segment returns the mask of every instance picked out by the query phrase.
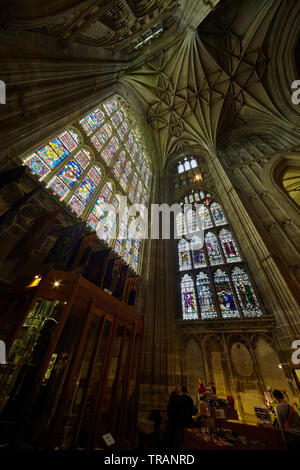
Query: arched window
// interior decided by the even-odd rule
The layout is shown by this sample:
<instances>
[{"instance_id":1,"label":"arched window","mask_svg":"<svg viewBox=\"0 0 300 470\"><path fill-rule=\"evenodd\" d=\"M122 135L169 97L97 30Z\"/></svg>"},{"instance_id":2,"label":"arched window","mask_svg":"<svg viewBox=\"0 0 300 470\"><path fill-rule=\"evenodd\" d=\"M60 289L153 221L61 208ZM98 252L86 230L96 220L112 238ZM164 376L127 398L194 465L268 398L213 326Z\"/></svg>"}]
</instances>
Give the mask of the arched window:
<instances>
[{"instance_id":1,"label":"arched window","mask_svg":"<svg viewBox=\"0 0 300 470\"><path fill-rule=\"evenodd\" d=\"M220 319L250 317L257 317L262 315L262 310L249 275L247 271L247 266L243 259L221 205L215 201L211 194L200 191L194 191L186 195L181 203L182 211L177 216L176 223L178 236L186 235L189 227L189 233L198 232L188 241L182 238L178 242L178 268L180 275L182 315L184 320L198 319L198 313L201 320L210 319ZM202 226L203 232L198 227L199 220ZM199 218L194 217L197 211ZM184 204L190 205L184 209Z\"/></svg>"},{"instance_id":2,"label":"arched window","mask_svg":"<svg viewBox=\"0 0 300 470\"><path fill-rule=\"evenodd\" d=\"M241 306L243 311L246 316L260 316L261 312L259 304L255 293L249 277L244 270L239 267L235 267L232 272L232 277L235 289Z\"/></svg>"},{"instance_id":3,"label":"arched window","mask_svg":"<svg viewBox=\"0 0 300 470\"><path fill-rule=\"evenodd\" d=\"M197 290L199 302L200 311L202 319L209 319L217 317L217 313L216 308L214 304L213 296L208 275L201 271L200 271L196 278Z\"/></svg>"},{"instance_id":4,"label":"arched window","mask_svg":"<svg viewBox=\"0 0 300 470\"><path fill-rule=\"evenodd\" d=\"M222 316L224 318L239 317L239 313L237 309L235 300L231 289L229 277L227 275L222 269L218 269L214 276L214 283L216 287L216 292L220 310L221 310Z\"/></svg>"},{"instance_id":5,"label":"arched window","mask_svg":"<svg viewBox=\"0 0 300 470\"><path fill-rule=\"evenodd\" d=\"M295 201L298 206L300 206L300 169L298 168L287 168L283 175L282 180L282 184L285 190L289 196L291 198Z\"/></svg>"},{"instance_id":6,"label":"arched window","mask_svg":"<svg viewBox=\"0 0 300 470\"><path fill-rule=\"evenodd\" d=\"M188 171L197 167L198 165L197 159L194 157L185 157L184 160L180 161L177 165L177 170L179 174Z\"/></svg>"},{"instance_id":7,"label":"arched window","mask_svg":"<svg viewBox=\"0 0 300 470\"><path fill-rule=\"evenodd\" d=\"M134 240L132 234L127 232L127 225L131 222L127 216L127 223L118 214L121 196L127 196L130 203L139 203L146 204L149 198L151 179L151 167L148 151L135 119L127 105L120 97L115 95L105 102L100 104L69 127L21 158L23 164L27 166L33 175L61 200L65 202L69 210L86 222L88 227L92 230L96 230L98 237L115 250L137 273L140 269L142 248L143 244L141 240ZM123 237L112 238L113 233L123 232Z\"/></svg>"},{"instance_id":8,"label":"arched window","mask_svg":"<svg viewBox=\"0 0 300 470\"><path fill-rule=\"evenodd\" d=\"M192 277L186 274L183 277L181 281L181 291L182 303L183 319L197 319L198 317L195 292L194 285Z\"/></svg>"},{"instance_id":9,"label":"arched window","mask_svg":"<svg viewBox=\"0 0 300 470\"><path fill-rule=\"evenodd\" d=\"M181 240L178 244L179 265L180 272L181 271L183 271L188 270L192 268L190 253L189 248L189 244L186 240Z\"/></svg>"}]
</instances>

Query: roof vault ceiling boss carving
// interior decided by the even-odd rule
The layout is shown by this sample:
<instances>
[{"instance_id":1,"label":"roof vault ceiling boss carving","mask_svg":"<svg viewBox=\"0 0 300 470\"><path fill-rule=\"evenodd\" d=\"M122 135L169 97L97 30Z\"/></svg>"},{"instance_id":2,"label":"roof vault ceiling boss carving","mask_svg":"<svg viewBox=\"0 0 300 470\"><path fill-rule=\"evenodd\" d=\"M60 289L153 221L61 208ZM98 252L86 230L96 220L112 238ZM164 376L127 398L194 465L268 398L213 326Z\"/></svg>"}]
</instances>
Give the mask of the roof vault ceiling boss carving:
<instances>
[{"instance_id":1,"label":"roof vault ceiling boss carving","mask_svg":"<svg viewBox=\"0 0 300 470\"><path fill-rule=\"evenodd\" d=\"M217 134L257 120L282 122L283 118L272 103L261 81L269 61L263 51L263 41L281 0L265 0L259 4L259 9L248 13L247 22L242 29L238 16L239 12L230 19L230 28L220 28L218 41L204 43L203 37L209 37L209 35L190 30L169 47L152 58L121 73L121 82L137 95L143 105L148 124L152 126L160 153L160 163L163 168L167 158L173 153L178 152L194 145L201 145L205 148L216 149Z\"/></svg>"}]
</instances>

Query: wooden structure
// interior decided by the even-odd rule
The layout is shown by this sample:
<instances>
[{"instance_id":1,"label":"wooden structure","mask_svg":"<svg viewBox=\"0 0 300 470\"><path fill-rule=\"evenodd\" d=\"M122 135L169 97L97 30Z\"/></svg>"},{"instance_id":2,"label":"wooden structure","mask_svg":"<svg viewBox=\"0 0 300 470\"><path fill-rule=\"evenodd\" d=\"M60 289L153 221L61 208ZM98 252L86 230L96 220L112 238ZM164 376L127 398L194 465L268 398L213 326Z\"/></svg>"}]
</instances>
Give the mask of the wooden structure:
<instances>
[{"instance_id":1,"label":"wooden structure","mask_svg":"<svg viewBox=\"0 0 300 470\"><path fill-rule=\"evenodd\" d=\"M106 448L102 435L110 432L115 439L117 448L130 448L134 446L139 384L138 380L142 353L143 318L130 306L126 305L77 274L51 270L43 279L36 278L13 288L7 296L7 306L3 306L0 319L1 337L5 339L8 351L6 365L0 370L0 404L2 412L0 424L1 438L9 441L13 447L26 445L32 448L85 449Z\"/></svg>"}]
</instances>

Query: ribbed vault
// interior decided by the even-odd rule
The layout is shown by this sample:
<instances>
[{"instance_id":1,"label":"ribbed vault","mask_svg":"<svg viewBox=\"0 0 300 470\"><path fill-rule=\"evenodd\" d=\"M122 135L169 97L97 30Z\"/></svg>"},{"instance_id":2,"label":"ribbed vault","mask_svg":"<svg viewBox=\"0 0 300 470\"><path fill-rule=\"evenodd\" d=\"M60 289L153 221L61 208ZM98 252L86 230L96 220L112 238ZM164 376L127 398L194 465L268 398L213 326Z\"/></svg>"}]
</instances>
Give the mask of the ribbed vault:
<instances>
[{"instance_id":1,"label":"ribbed vault","mask_svg":"<svg viewBox=\"0 0 300 470\"><path fill-rule=\"evenodd\" d=\"M271 66L263 46L265 38L280 4L280 0L265 0L261 2L253 2L252 9L248 1L231 2L231 7L221 8L205 20L197 30L190 28L168 48L163 49L160 53L125 70L121 75L121 82L133 93L138 96L148 123L153 129L158 151L156 164L162 169L171 155L196 145L213 150L217 149L218 134L249 125L254 122L273 123L289 126L271 99L263 84L263 78L267 67Z\"/></svg>"}]
</instances>

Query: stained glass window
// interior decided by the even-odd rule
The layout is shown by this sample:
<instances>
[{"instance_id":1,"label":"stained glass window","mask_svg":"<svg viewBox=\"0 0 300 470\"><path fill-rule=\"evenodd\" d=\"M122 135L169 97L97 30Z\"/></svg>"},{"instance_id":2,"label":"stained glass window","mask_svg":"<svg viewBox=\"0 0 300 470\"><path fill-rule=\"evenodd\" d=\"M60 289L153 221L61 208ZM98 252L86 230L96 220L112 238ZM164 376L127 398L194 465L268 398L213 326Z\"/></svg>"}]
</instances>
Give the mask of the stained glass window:
<instances>
[{"instance_id":1,"label":"stained glass window","mask_svg":"<svg viewBox=\"0 0 300 470\"><path fill-rule=\"evenodd\" d=\"M118 128L117 132L119 135L121 139L125 139L124 138L128 131L128 126L126 122L127 121L123 121L123 122L119 128Z\"/></svg>"},{"instance_id":2,"label":"stained glass window","mask_svg":"<svg viewBox=\"0 0 300 470\"><path fill-rule=\"evenodd\" d=\"M121 112L119 111L115 113L111 118L113 125L117 128L119 126L123 119L123 116Z\"/></svg>"},{"instance_id":3,"label":"stained glass window","mask_svg":"<svg viewBox=\"0 0 300 470\"><path fill-rule=\"evenodd\" d=\"M129 194L129 198L132 203L134 199L134 197L135 191L137 183L137 176L138 175L134 174L130 185Z\"/></svg>"},{"instance_id":4,"label":"stained glass window","mask_svg":"<svg viewBox=\"0 0 300 470\"><path fill-rule=\"evenodd\" d=\"M213 218L215 225L218 226L223 225L227 223L222 210L219 204L215 202L213 202L210 206L210 208Z\"/></svg>"},{"instance_id":5,"label":"stained glass window","mask_svg":"<svg viewBox=\"0 0 300 470\"><path fill-rule=\"evenodd\" d=\"M142 246L143 242L132 240L132 235L127 236L128 217L120 222L118 215L121 196L127 196L132 203L136 202L146 204L149 197L151 178L151 170L148 151L134 115L119 97L115 95L110 99L100 104L84 115L75 123L75 127L60 131L56 136L34 149L21 160L30 169L31 173L44 182L46 187L64 202L68 208L78 216L86 219L87 226L92 230L97 230L98 237L108 243L135 270L140 268ZM122 234L122 239L112 240L111 235L115 234L114 227ZM98 167L97 162L103 163L103 170ZM81 134L85 134L85 146L82 145L83 139Z\"/></svg>"},{"instance_id":6,"label":"stained glass window","mask_svg":"<svg viewBox=\"0 0 300 470\"><path fill-rule=\"evenodd\" d=\"M228 263L237 262L237 261L241 261L240 255L237 247L232 235L230 231L226 229L222 229L219 234L219 236L222 246L224 254L225 257Z\"/></svg>"},{"instance_id":7,"label":"stained glass window","mask_svg":"<svg viewBox=\"0 0 300 470\"><path fill-rule=\"evenodd\" d=\"M79 141L74 138L76 135L73 131L72 135L70 130L60 134L60 136L53 139L45 145L37 149L37 151L33 153L22 162L30 168L32 173L38 176L42 179L52 170L74 150L78 147Z\"/></svg>"},{"instance_id":8,"label":"stained glass window","mask_svg":"<svg viewBox=\"0 0 300 470\"><path fill-rule=\"evenodd\" d=\"M207 274L201 272L197 275L196 279L197 291L198 295L199 303L201 318L204 319L217 318L217 312L214 304L212 291L210 285L210 281Z\"/></svg>"},{"instance_id":9,"label":"stained glass window","mask_svg":"<svg viewBox=\"0 0 300 470\"><path fill-rule=\"evenodd\" d=\"M56 195L62 199L69 191L67 186L57 177L55 177L50 181L49 186L55 195Z\"/></svg>"},{"instance_id":10,"label":"stained glass window","mask_svg":"<svg viewBox=\"0 0 300 470\"><path fill-rule=\"evenodd\" d=\"M248 275L246 274L244 270L239 267L235 267L232 272L232 277L235 289L244 315L247 316L261 316L262 312L260 307L255 293L251 282Z\"/></svg>"},{"instance_id":11,"label":"stained glass window","mask_svg":"<svg viewBox=\"0 0 300 470\"><path fill-rule=\"evenodd\" d=\"M141 180L138 185L137 191L135 199L135 200L138 204L140 201L141 194L142 190L142 187Z\"/></svg>"},{"instance_id":12,"label":"stained glass window","mask_svg":"<svg viewBox=\"0 0 300 470\"><path fill-rule=\"evenodd\" d=\"M180 271L183 271L188 270L192 268L190 253L189 248L189 244L186 240L182 240L178 243L178 247L179 267Z\"/></svg>"},{"instance_id":13,"label":"stained glass window","mask_svg":"<svg viewBox=\"0 0 300 470\"><path fill-rule=\"evenodd\" d=\"M196 168L198 165L198 164L197 160L193 157L188 157L190 158L185 158L184 161L179 162L177 165L177 170L179 174L189 170L192 169Z\"/></svg>"},{"instance_id":14,"label":"stained glass window","mask_svg":"<svg viewBox=\"0 0 300 470\"><path fill-rule=\"evenodd\" d=\"M235 299L234 299L230 285L229 278L225 272L218 268L214 276L214 282L216 287L216 291L219 305L223 318L239 317L239 313L236 306Z\"/></svg>"},{"instance_id":15,"label":"stained glass window","mask_svg":"<svg viewBox=\"0 0 300 470\"><path fill-rule=\"evenodd\" d=\"M220 251L218 242L217 238L215 234L211 232L209 232L205 234L205 244L207 251L209 259L211 265L214 265L223 264L223 259Z\"/></svg>"},{"instance_id":16,"label":"stained glass window","mask_svg":"<svg viewBox=\"0 0 300 470\"><path fill-rule=\"evenodd\" d=\"M132 146L134 142L134 135L132 131L128 136L124 143L125 146L127 151L130 153Z\"/></svg>"},{"instance_id":17,"label":"stained glass window","mask_svg":"<svg viewBox=\"0 0 300 470\"><path fill-rule=\"evenodd\" d=\"M105 117L103 112L98 108L96 108L96 109L87 115L79 121L86 134L89 135L95 130L99 128L100 126L104 121Z\"/></svg>"},{"instance_id":18,"label":"stained glass window","mask_svg":"<svg viewBox=\"0 0 300 470\"><path fill-rule=\"evenodd\" d=\"M117 157L113 168L113 171L116 177L119 178L120 176L126 160L126 153L123 151L121 151Z\"/></svg>"},{"instance_id":19,"label":"stained glass window","mask_svg":"<svg viewBox=\"0 0 300 470\"><path fill-rule=\"evenodd\" d=\"M122 174L121 178L120 183L123 189L126 190L126 189L128 182L129 177L131 173L131 163L132 162L128 161Z\"/></svg>"},{"instance_id":20,"label":"stained glass window","mask_svg":"<svg viewBox=\"0 0 300 470\"><path fill-rule=\"evenodd\" d=\"M256 294L246 271L240 265L243 261L232 232L228 227L228 223L220 204L214 201L212 195L203 191L194 191L184 196L181 207L189 203L195 210L186 211L186 218L181 211L176 218L176 227L179 236L195 233L191 240L179 239L178 247L179 272L188 271L191 285L197 285L194 295L199 307L199 315L202 320L222 318L240 318L242 314L251 317L262 315L262 310ZM185 304L182 299L182 314L184 319L193 319L185 313ZM197 233L199 219L195 215L197 210L203 230ZM230 272L227 263L233 265Z\"/></svg>"},{"instance_id":21,"label":"stained glass window","mask_svg":"<svg viewBox=\"0 0 300 470\"><path fill-rule=\"evenodd\" d=\"M101 179L102 174L100 168L96 166L93 166L77 189L69 204L71 208L77 215L81 214L83 209L89 201L92 195L95 190Z\"/></svg>"},{"instance_id":22,"label":"stained glass window","mask_svg":"<svg viewBox=\"0 0 300 470\"><path fill-rule=\"evenodd\" d=\"M112 160L114 157L118 148L119 142L117 137L113 137L109 143L103 151L102 151L101 155L102 157L108 165L109 165Z\"/></svg>"},{"instance_id":23,"label":"stained glass window","mask_svg":"<svg viewBox=\"0 0 300 470\"><path fill-rule=\"evenodd\" d=\"M197 307L196 300L195 291L194 287L193 280L190 275L185 274L181 281L181 290L182 304L183 318L188 320L193 319L198 319Z\"/></svg>"},{"instance_id":24,"label":"stained glass window","mask_svg":"<svg viewBox=\"0 0 300 470\"><path fill-rule=\"evenodd\" d=\"M108 140L111 135L112 131L110 125L108 124L104 124L99 131L97 131L91 139L94 145L98 151L99 151Z\"/></svg>"},{"instance_id":25,"label":"stained glass window","mask_svg":"<svg viewBox=\"0 0 300 470\"><path fill-rule=\"evenodd\" d=\"M207 263L206 262L205 254L203 246L203 241L200 237L196 236L192 238L191 242L191 246L193 261L194 268L199 268L206 267Z\"/></svg>"},{"instance_id":26,"label":"stained glass window","mask_svg":"<svg viewBox=\"0 0 300 470\"><path fill-rule=\"evenodd\" d=\"M35 153L29 156L24 162L30 169L32 173L32 174L37 175L41 177L43 177L50 173L50 169L40 157Z\"/></svg>"},{"instance_id":27,"label":"stained glass window","mask_svg":"<svg viewBox=\"0 0 300 470\"><path fill-rule=\"evenodd\" d=\"M115 98L112 99L106 102L103 106L109 116L111 114L118 108L118 104Z\"/></svg>"}]
</instances>

